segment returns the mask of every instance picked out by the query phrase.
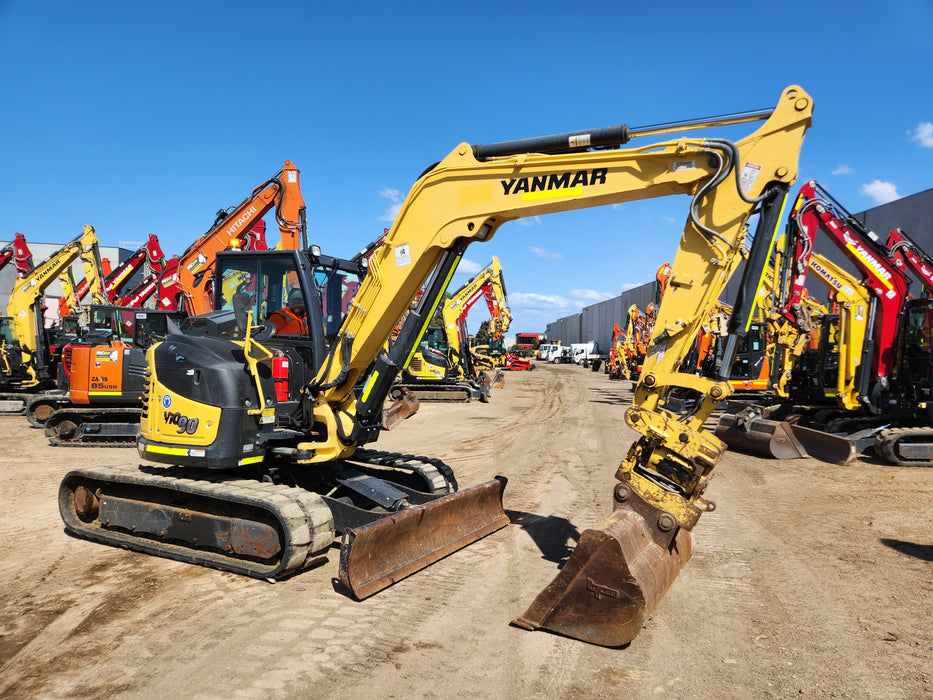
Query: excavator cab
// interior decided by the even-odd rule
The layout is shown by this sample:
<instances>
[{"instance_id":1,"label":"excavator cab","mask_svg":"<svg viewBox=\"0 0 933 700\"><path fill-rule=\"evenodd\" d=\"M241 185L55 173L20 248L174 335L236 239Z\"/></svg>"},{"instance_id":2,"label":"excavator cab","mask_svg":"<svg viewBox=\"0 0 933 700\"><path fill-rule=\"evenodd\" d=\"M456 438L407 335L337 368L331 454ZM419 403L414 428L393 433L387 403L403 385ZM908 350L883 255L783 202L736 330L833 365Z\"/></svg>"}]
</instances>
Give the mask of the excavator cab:
<instances>
[{"instance_id":1,"label":"excavator cab","mask_svg":"<svg viewBox=\"0 0 933 700\"><path fill-rule=\"evenodd\" d=\"M834 402L836 398L840 364L840 314L825 314L821 317L817 347L806 348L794 365L788 389L790 398L797 402L806 404L811 403L821 404Z\"/></svg>"},{"instance_id":2,"label":"excavator cab","mask_svg":"<svg viewBox=\"0 0 933 700\"><path fill-rule=\"evenodd\" d=\"M904 313L902 331L899 341L896 382L912 397L912 404L926 408L927 420L933 417L933 299L922 298L908 301Z\"/></svg>"}]
</instances>

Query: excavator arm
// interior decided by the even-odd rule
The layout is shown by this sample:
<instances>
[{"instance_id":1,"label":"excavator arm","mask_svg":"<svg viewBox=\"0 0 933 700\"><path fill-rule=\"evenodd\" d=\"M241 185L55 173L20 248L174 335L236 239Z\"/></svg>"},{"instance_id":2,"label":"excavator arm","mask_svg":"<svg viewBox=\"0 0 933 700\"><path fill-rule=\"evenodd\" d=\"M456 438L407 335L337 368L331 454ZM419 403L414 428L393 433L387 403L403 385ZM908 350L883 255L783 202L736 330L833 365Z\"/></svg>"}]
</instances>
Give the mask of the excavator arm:
<instances>
[{"instance_id":1,"label":"excavator arm","mask_svg":"<svg viewBox=\"0 0 933 700\"><path fill-rule=\"evenodd\" d=\"M8 304L7 315L12 318L12 329L22 351L24 363L34 367L43 366L47 358L41 356L43 349L40 342L42 320L37 312L38 303L42 298L47 288L78 258L82 260L87 278L91 281L90 288L95 297L95 303L104 303L102 280L99 273L101 264L97 238L93 227L86 225L82 233L15 283Z\"/></svg>"},{"instance_id":2,"label":"excavator arm","mask_svg":"<svg viewBox=\"0 0 933 700\"><path fill-rule=\"evenodd\" d=\"M265 241L255 240L251 233L258 222L274 207L276 220L279 226L282 248L295 250L307 243L305 205L300 189L299 170L287 159L282 169L253 191L245 200L230 210L220 210L213 226L187 249L180 257L177 282L182 294L181 302L191 314L208 313L212 308L208 272L213 268L215 253L227 249L233 240L237 248L249 250L265 250Z\"/></svg>"},{"instance_id":3,"label":"excavator arm","mask_svg":"<svg viewBox=\"0 0 933 700\"><path fill-rule=\"evenodd\" d=\"M141 269L147 269L150 274L161 274L165 263L165 257L160 245L158 238L155 234L150 233L147 242L136 251L125 261L115 269L105 278L105 292L111 303L115 300L134 274Z\"/></svg>"},{"instance_id":4,"label":"excavator arm","mask_svg":"<svg viewBox=\"0 0 933 700\"><path fill-rule=\"evenodd\" d=\"M826 389L833 391L841 407L850 410L857 410L867 399L869 373L868 369L873 352L872 342L867 338L870 321L870 296L868 290L844 269L824 256L814 253L809 262L809 267L834 296L839 312L835 343L838 350L838 372L835 385ZM825 327L821 330L828 336L829 327Z\"/></svg>"},{"instance_id":5,"label":"excavator arm","mask_svg":"<svg viewBox=\"0 0 933 700\"><path fill-rule=\"evenodd\" d=\"M462 143L415 182L381 248L370 259L370 270L317 378L308 387L316 422L325 427L323 439L306 443L310 463L344 457L377 437L382 406L397 373L411 357L468 244L489 241L503 224L520 218L677 194L690 196L689 214L654 329L649 352L626 422L642 435L617 470L616 511L598 528L584 533L571 561L516 623L529 628L540 627L612 647L631 641L690 556L690 532L701 513L714 507L701 497L726 446L701 429L706 418L729 391L728 384L677 372L708 313L729 279L726 274L746 237L749 218L759 213L758 229L730 324L733 334L745 333L787 190L796 178L798 154L812 115L812 100L800 87L787 87L774 110L635 130L621 127L484 146ZM758 130L736 143L717 138L668 140L642 148L619 148L631 138L766 119ZM691 412L681 416L667 409L665 401L673 389L690 390L700 397ZM423 298L408 316L390 353L380 352L396 322L424 285ZM353 389L362 379L359 399Z\"/></svg>"},{"instance_id":6,"label":"excavator arm","mask_svg":"<svg viewBox=\"0 0 933 700\"><path fill-rule=\"evenodd\" d=\"M28 247L25 237L22 233L17 232L12 242L0 249L0 270L12 261L16 268L18 276L21 277L29 273L32 269L34 265L31 252Z\"/></svg>"},{"instance_id":7,"label":"excavator arm","mask_svg":"<svg viewBox=\"0 0 933 700\"><path fill-rule=\"evenodd\" d=\"M97 301L93 303L112 303L118 298L119 294L133 275L142 268L148 267L152 274L161 274L165 260L157 237L150 233L149 240L121 264L104 276L103 281L103 288L107 301L101 302ZM87 277L75 286L71 285L71 281L62 277L62 284L66 298L73 294L78 300L83 299L91 288ZM72 287L73 291L67 288Z\"/></svg>"},{"instance_id":8,"label":"excavator arm","mask_svg":"<svg viewBox=\"0 0 933 700\"><path fill-rule=\"evenodd\" d=\"M492 319L493 339L498 340L507 332L511 324L513 317L509 307L503 273L500 264L498 272L483 289L490 315Z\"/></svg>"},{"instance_id":9,"label":"excavator arm","mask_svg":"<svg viewBox=\"0 0 933 700\"><path fill-rule=\"evenodd\" d=\"M933 259L922 249L913 242L901 228L895 228L888 235L886 243L894 262L895 266L902 270L908 270L920 279L926 291L933 290Z\"/></svg>"},{"instance_id":10,"label":"excavator arm","mask_svg":"<svg viewBox=\"0 0 933 700\"><path fill-rule=\"evenodd\" d=\"M448 347L449 359L452 367L460 367L462 372L462 355L469 351L467 339L461 336L461 327L470 309L485 293L485 287L491 283L492 279L501 273L501 266L497 257L493 256L492 262L472 278L443 303L442 316Z\"/></svg>"}]
</instances>

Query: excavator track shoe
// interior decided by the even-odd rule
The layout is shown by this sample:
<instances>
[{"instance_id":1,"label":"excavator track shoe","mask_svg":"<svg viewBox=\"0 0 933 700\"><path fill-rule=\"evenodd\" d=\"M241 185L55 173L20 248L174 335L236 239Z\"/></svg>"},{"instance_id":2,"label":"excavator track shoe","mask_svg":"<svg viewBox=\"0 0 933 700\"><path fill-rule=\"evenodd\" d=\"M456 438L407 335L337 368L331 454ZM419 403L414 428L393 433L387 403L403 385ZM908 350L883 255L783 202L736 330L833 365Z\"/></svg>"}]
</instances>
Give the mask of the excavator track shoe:
<instances>
[{"instance_id":1,"label":"excavator track shoe","mask_svg":"<svg viewBox=\"0 0 933 700\"><path fill-rule=\"evenodd\" d=\"M339 579L357 598L361 600L487 535L508 525L510 521L503 508L502 499L507 478L499 476L491 481L441 497L426 504L408 507L360 527L347 529L342 538L339 567Z\"/></svg>"},{"instance_id":2,"label":"excavator track shoe","mask_svg":"<svg viewBox=\"0 0 933 700\"><path fill-rule=\"evenodd\" d=\"M280 579L323 560L323 555L335 539L332 513L319 495L303 490L219 473L186 469L125 466L84 468L68 472L59 488L59 510L67 531L79 537L156 556L263 579Z\"/></svg>"},{"instance_id":3,"label":"excavator track shoe","mask_svg":"<svg viewBox=\"0 0 933 700\"><path fill-rule=\"evenodd\" d=\"M45 433L51 445L56 446L89 447L135 447L141 413L141 409L129 408L64 408L55 411L48 416L44 423Z\"/></svg>"},{"instance_id":4,"label":"excavator track shoe","mask_svg":"<svg viewBox=\"0 0 933 700\"><path fill-rule=\"evenodd\" d=\"M618 509L597 529L585 530L567 563L553 581L541 591L528 609L512 623L527 630L543 629L600 646L615 647L627 644L636 636L690 557L693 548L690 533L681 527L667 549L653 539L642 516L629 509Z\"/></svg>"},{"instance_id":5,"label":"excavator track shoe","mask_svg":"<svg viewBox=\"0 0 933 700\"><path fill-rule=\"evenodd\" d=\"M754 414L743 412L734 414L728 413L722 415L714 432L715 436L724 442L730 449L776 459L789 459L804 458L808 456L807 451L795 435L794 426L787 422L770 420Z\"/></svg>"},{"instance_id":6,"label":"excavator track shoe","mask_svg":"<svg viewBox=\"0 0 933 700\"><path fill-rule=\"evenodd\" d=\"M28 403L31 397L27 395L12 393L0 393L0 415L25 415Z\"/></svg>"}]
</instances>

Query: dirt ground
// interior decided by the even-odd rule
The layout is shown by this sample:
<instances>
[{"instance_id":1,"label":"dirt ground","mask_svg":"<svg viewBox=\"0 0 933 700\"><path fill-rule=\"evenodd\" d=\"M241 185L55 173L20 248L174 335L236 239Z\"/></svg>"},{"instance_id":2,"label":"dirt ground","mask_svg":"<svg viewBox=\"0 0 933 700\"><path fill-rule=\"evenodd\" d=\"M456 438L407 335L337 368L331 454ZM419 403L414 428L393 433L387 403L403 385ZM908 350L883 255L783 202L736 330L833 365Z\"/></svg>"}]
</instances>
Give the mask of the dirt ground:
<instances>
[{"instance_id":1,"label":"dirt ground","mask_svg":"<svg viewBox=\"0 0 933 700\"><path fill-rule=\"evenodd\" d=\"M38 698L160 697L495 698L728 698L785 697L933 698L933 470L886 467L870 457L845 468L807 460L776 462L727 453L707 494L719 508L703 516L694 531L694 555L636 639L624 649L608 649L508 624L558 572L580 532L610 513L614 470L634 436L621 419L631 399L630 385L569 365L541 365L537 371L511 373L489 404L426 405L399 429L385 434L374 447L441 457L456 469L461 486L479 483L500 474L510 477L504 500L513 524L360 603L336 589L337 549L317 568L273 584L90 543L65 535L57 510L57 486L70 465L133 463L136 450L54 448L21 417L0 417L0 541L4 542L0 578L0 697Z\"/></svg>"}]
</instances>

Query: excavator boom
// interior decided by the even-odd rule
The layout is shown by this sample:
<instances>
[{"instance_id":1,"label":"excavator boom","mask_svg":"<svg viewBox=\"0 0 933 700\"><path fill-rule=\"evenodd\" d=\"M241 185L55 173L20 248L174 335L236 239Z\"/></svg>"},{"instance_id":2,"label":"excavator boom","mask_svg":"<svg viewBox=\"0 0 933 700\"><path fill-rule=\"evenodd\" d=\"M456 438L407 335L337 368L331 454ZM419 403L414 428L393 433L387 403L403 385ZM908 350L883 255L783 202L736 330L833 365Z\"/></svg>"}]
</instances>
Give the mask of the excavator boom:
<instances>
[{"instance_id":1,"label":"excavator boom","mask_svg":"<svg viewBox=\"0 0 933 700\"><path fill-rule=\"evenodd\" d=\"M22 233L17 232L12 242L0 249L0 270L12 261L16 268L18 276L22 277L30 272L34 266L31 252L28 247L25 237Z\"/></svg>"},{"instance_id":2,"label":"excavator boom","mask_svg":"<svg viewBox=\"0 0 933 700\"><path fill-rule=\"evenodd\" d=\"M701 429L705 420L730 390L727 384L677 372L709 308L715 303L728 279L723 273L740 252L751 214L760 212L758 229L730 330L744 333L787 190L796 176L798 153L812 114L812 101L801 88L791 86L757 132L737 143L713 139L683 139L635 149L617 149L626 139L600 133L589 140L578 134L538 141L478 146L463 143L415 183L381 249L371 258L369 273L341 330L341 337L353 347L344 360L326 363L315 384L326 387L315 402L315 418L349 440L315 445L315 459L327 460L353 453L353 445L375 440L378 413L396 372L408 361L468 244L491 239L503 222L525 217L673 194L691 195L690 213L654 329L648 356L626 422L645 436L634 445L617 473L616 505L623 512L598 528L593 547L580 550L565 570L579 573L548 588L515 623L532 628L542 627L600 644L617 645L629 642L689 556L689 533L703 511L713 508L701 497L725 446ZM667 395L674 388L693 389L703 397L694 414L674 416L663 408ZM401 314L428 279L419 306L410 313L388 357L378 352ZM618 533L641 521L650 538ZM604 138L616 148L554 153L602 143ZM631 541L645 544L639 554L622 543ZM363 389L358 401L352 389L362 379Z\"/></svg>"}]
</instances>

